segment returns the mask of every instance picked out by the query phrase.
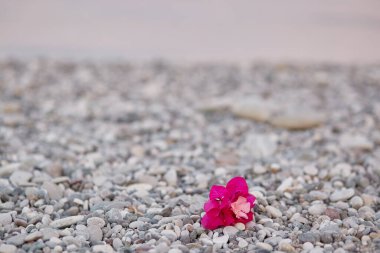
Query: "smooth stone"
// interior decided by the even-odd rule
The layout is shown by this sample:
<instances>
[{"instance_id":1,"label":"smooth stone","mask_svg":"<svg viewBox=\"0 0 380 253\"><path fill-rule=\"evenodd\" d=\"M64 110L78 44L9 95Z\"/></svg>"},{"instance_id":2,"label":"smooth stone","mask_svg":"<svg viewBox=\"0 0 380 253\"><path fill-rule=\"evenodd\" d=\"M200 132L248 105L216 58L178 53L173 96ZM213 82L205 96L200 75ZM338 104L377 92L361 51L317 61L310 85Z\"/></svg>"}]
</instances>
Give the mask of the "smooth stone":
<instances>
[{"instance_id":1,"label":"smooth stone","mask_svg":"<svg viewBox=\"0 0 380 253\"><path fill-rule=\"evenodd\" d=\"M161 235L165 236L167 238L171 241L173 242L173 241L177 240L177 234L172 230L163 230L161 233Z\"/></svg>"},{"instance_id":2,"label":"smooth stone","mask_svg":"<svg viewBox=\"0 0 380 253\"><path fill-rule=\"evenodd\" d=\"M126 187L126 191L129 193L135 192L134 193L135 195L139 197L144 197L150 194L148 192L153 188L152 185L144 183L134 183L136 184L132 184Z\"/></svg>"},{"instance_id":3,"label":"smooth stone","mask_svg":"<svg viewBox=\"0 0 380 253\"><path fill-rule=\"evenodd\" d=\"M87 219L87 226L96 226L101 228L105 226L106 222L105 223L104 219L97 217L91 217Z\"/></svg>"},{"instance_id":4,"label":"smooth stone","mask_svg":"<svg viewBox=\"0 0 380 253\"><path fill-rule=\"evenodd\" d=\"M7 177L11 175L20 168L20 164L18 163L13 163L11 164L7 164L0 167L0 177Z\"/></svg>"},{"instance_id":5,"label":"smooth stone","mask_svg":"<svg viewBox=\"0 0 380 253\"><path fill-rule=\"evenodd\" d=\"M12 237L11 237L6 240L7 244L11 244L17 246L19 246L23 244L24 242L24 240L26 236L26 234L20 234L16 235Z\"/></svg>"},{"instance_id":6,"label":"smooth stone","mask_svg":"<svg viewBox=\"0 0 380 253\"><path fill-rule=\"evenodd\" d=\"M50 199L54 200L58 200L62 198L63 196L63 192L61 188L57 185L51 182L47 181L45 181L42 185L41 187L46 190L48 195Z\"/></svg>"},{"instance_id":7,"label":"smooth stone","mask_svg":"<svg viewBox=\"0 0 380 253\"><path fill-rule=\"evenodd\" d=\"M24 241L28 242L37 240L43 237L43 236L42 232L38 231L34 232L30 234L29 234L25 237Z\"/></svg>"},{"instance_id":8,"label":"smooth stone","mask_svg":"<svg viewBox=\"0 0 380 253\"><path fill-rule=\"evenodd\" d=\"M103 237L103 233L100 227L95 225L90 225L89 227L88 225L89 237L91 238L89 238L91 242L96 242L101 241Z\"/></svg>"},{"instance_id":9,"label":"smooth stone","mask_svg":"<svg viewBox=\"0 0 380 253\"><path fill-rule=\"evenodd\" d=\"M222 236L213 238L213 242L216 244L222 245L227 243L229 239L229 236L228 235L224 235Z\"/></svg>"},{"instance_id":10,"label":"smooth stone","mask_svg":"<svg viewBox=\"0 0 380 253\"><path fill-rule=\"evenodd\" d=\"M311 111L307 112L299 111L295 111L291 112L287 112L279 114L275 116L270 119L270 123L274 126L291 130L304 130L316 127L323 124L326 119L325 115L319 112L315 112Z\"/></svg>"},{"instance_id":11,"label":"smooth stone","mask_svg":"<svg viewBox=\"0 0 380 253\"><path fill-rule=\"evenodd\" d=\"M114 251L112 247L110 245L106 244L107 245L97 245L93 246L92 250L93 252L102 253L114 253Z\"/></svg>"},{"instance_id":12,"label":"smooth stone","mask_svg":"<svg viewBox=\"0 0 380 253\"><path fill-rule=\"evenodd\" d=\"M237 223L233 226L241 231L245 230L246 227L247 226L240 222Z\"/></svg>"},{"instance_id":13,"label":"smooth stone","mask_svg":"<svg viewBox=\"0 0 380 253\"><path fill-rule=\"evenodd\" d=\"M267 213L271 216L269 217L278 218L282 216L282 212L278 209L272 206L266 206L266 209Z\"/></svg>"},{"instance_id":14,"label":"smooth stone","mask_svg":"<svg viewBox=\"0 0 380 253\"><path fill-rule=\"evenodd\" d=\"M54 237L58 238L59 236L59 231L51 228L44 228L39 231L41 231L43 236L43 240L49 240L53 237Z\"/></svg>"},{"instance_id":15,"label":"smooth stone","mask_svg":"<svg viewBox=\"0 0 380 253\"><path fill-rule=\"evenodd\" d=\"M177 186L178 177L177 176L177 171L173 168L171 168L164 176L164 178L168 184L168 185L173 186Z\"/></svg>"},{"instance_id":16,"label":"smooth stone","mask_svg":"<svg viewBox=\"0 0 380 253\"><path fill-rule=\"evenodd\" d=\"M137 220L138 221L134 221L129 224L129 227L133 229L136 229L144 225L145 223L143 221Z\"/></svg>"},{"instance_id":17,"label":"smooth stone","mask_svg":"<svg viewBox=\"0 0 380 253\"><path fill-rule=\"evenodd\" d=\"M343 134L340 138L340 146L344 149L351 149L358 150L369 151L373 149L374 148L374 144L365 136L357 134Z\"/></svg>"},{"instance_id":18,"label":"smooth stone","mask_svg":"<svg viewBox=\"0 0 380 253\"><path fill-rule=\"evenodd\" d=\"M123 244L121 239L119 238L114 238L113 241L113 245L114 249L118 250L119 248L123 247Z\"/></svg>"},{"instance_id":19,"label":"smooth stone","mask_svg":"<svg viewBox=\"0 0 380 253\"><path fill-rule=\"evenodd\" d=\"M246 151L247 152L252 156L257 159L261 159L266 158L271 156L276 152L278 145L278 136L274 134L268 134L252 133L247 135L245 141L243 145Z\"/></svg>"},{"instance_id":20,"label":"smooth stone","mask_svg":"<svg viewBox=\"0 0 380 253\"><path fill-rule=\"evenodd\" d=\"M239 241L238 245L240 248L244 248L248 246L248 242L245 240L241 238Z\"/></svg>"},{"instance_id":21,"label":"smooth stone","mask_svg":"<svg viewBox=\"0 0 380 253\"><path fill-rule=\"evenodd\" d=\"M305 232L307 233L303 233L298 236L299 241L302 243L309 242L313 244L315 244L318 240L319 242L319 235L312 232Z\"/></svg>"},{"instance_id":22,"label":"smooth stone","mask_svg":"<svg viewBox=\"0 0 380 253\"><path fill-rule=\"evenodd\" d=\"M267 101L260 99L254 98L250 98L252 99L241 99L234 102L232 106L231 111L234 115L239 117L257 121L260 122L264 122L269 120L275 109L274 105L271 103Z\"/></svg>"},{"instance_id":23,"label":"smooth stone","mask_svg":"<svg viewBox=\"0 0 380 253\"><path fill-rule=\"evenodd\" d=\"M52 221L49 225L55 228L61 228L70 226L79 222L83 220L84 218L84 216L82 215L78 215L76 216L72 216L56 220Z\"/></svg>"},{"instance_id":24,"label":"smooth stone","mask_svg":"<svg viewBox=\"0 0 380 253\"><path fill-rule=\"evenodd\" d=\"M8 213L0 213L0 224L4 226L12 223L12 217L10 212Z\"/></svg>"},{"instance_id":25,"label":"smooth stone","mask_svg":"<svg viewBox=\"0 0 380 253\"><path fill-rule=\"evenodd\" d=\"M295 248L289 243L280 243L279 246L279 250L284 252L291 253L296 252Z\"/></svg>"},{"instance_id":26,"label":"smooth stone","mask_svg":"<svg viewBox=\"0 0 380 253\"><path fill-rule=\"evenodd\" d=\"M375 215L375 211L370 207L368 206L364 206L360 208L359 207L358 213L360 218L367 220L369 220L374 219Z\"/></svg>"},{"instance_id":27,"label":"smooth stone","mask_svg":"<svg viewBox=\"0 0 380 253\"><path fill-rule=\"evenodd\" d=\"M267 171L265 167L266 166L259 165L255 165L253 169L253 172L256 174L260 175L266 173Z\"/></svg>"},{"instance_id":28,"label":"smooth stone","mask_svg":"<svg viewBox=\"0 0 380 253\"><path fill-rule=\"evenodd\" d=\"M285 179L280 185L277 189L277 191L282 192L283 192L290 189L293 183L293 178L291 177L289 177Z\"/></svg>"},{"instance_id":29,"label":"smooth stone","mask_svg":"<svg viewBox=\"0 0 380 253\"><path fill-rule=\"evenodd\" d=\"M239 232L239 229L238 229L233 226L227 226L223 228L223 234L230 236L232 236Z\"/></svg>"},{"instance_id":30,"label":"smooth stone","mask_svg":"<svg viewBox=\"0 0 380 253\"><path fill-rule=\"evenodd\" d=\"M13 172L9 179L13 184L17 186L27 184L28 182L32 177L32 173L24 171L17 171Z\"/></svg>"},{"instance_id":31,"label":"smooth stone","mask_svg":"<svg viewBox=\"0 0 380 253\"><path fill-rule=\"evenodd\" d=\"M313 244L310 242L305 242L303 245L303 249L307 251L308 251L314 248Z\"/></svg>"},{"instance_id":32,"label":"smooth stone","mask_svg":"<svg viewBox=\"0 0 380 253\"><path fill-rule=\"evenodd\" d=\"M362 198L358 196L354 196L350 201L351 202L349 202L352 207L356 209L358 209L363 206L364 202Z\"/></svg>"},{"instance_id":33,"label":"smooth stone","mask_svg":"<svg viewBox=\"0 0 380 253\"><path fill-rule=\"evenodd\" d=\"M13 245L7 244L1 244L0 247L0 252L3 253L16 253L17 249L17 247Z\"/></svg>"},{"instance_id":34,"label":"smooth stone","mask_svg":"<svg viewBox=\"0 0 380 253\"><path fill-rule=\"evenodd\" d=\"M327 205L323 204L319 203L320 204L313 204L310 208L309 206L308 212L313 215L316 216L322 215L325 211L327 207L325 206Z\"/></svg>"},{"instance_id":35,"label":"smooth stone","mask_svg":"<svg viewBox=\"0 0 380 253\"><path fill-rule=\"evenodd\" d=\"M318 173L318 169L314 166L309 165L311 166L307 166L304 168L304 172L309 175L314 176L316 176Z\"/></svg>"},{"instance_id":36,"label":"smooth stone","mask_svg":"<svg viewBox=\"0 0 380 253\"><path fill-rule=\"evenodd\" d=\"M179 249L175 248L171 249L167 252L170 253L181 253L183 252Z\"/></svg>"},{"instance_id":37,"label":"smooth stone","mask_svg":"<svg viewBox=\"0 0 380 253\"><path fill-rule=\"evenodd\" d=\"M263 249L269 251L273 251L273 246L267 243L261 242L257 242L256 245L258 248Z\"/></svg>"},{"instance_id":38,"label":"smooth stone","mask_svg":"<svg viewBox=\"0 0 380 253\"><path fill-rule=\"evenodd\" d=\"M341 201L345 201L353 196L355 193L354 189L343 189L339 190L335 190L330 196L330 200L333 202Z\"/></svg>"}]
</instances>

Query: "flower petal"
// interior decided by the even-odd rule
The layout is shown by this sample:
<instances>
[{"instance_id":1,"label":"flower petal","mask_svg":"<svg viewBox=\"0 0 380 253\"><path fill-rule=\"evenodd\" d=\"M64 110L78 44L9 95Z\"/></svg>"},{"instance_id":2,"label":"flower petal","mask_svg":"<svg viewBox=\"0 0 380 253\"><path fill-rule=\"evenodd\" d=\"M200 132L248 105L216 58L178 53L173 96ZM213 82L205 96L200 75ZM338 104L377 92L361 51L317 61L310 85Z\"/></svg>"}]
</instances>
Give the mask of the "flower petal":
<instances>
[{"instance_id":1,"label":"flower petal","mask_svg":"<svg viewBox=\"0 0 380 253\"><path fill-rule=\"evenodd\" d=\"M214 200L211 200L207 201L204 205L204 210L207 212L212 211L210 210L215 209L218 208L218 210L220 206L219 202L218 202Z\"/></svg>"},{"instance_id":2,"label":"flower petal","mask_svg":"<svg viewBox=\"0 0 380 253\"><path fill-rule=\"evenodd\" d=\"M210 191L209 198L210 196L210 200L214 200L218 199L223 200L225 196L227 193L227 189L223 186L217 185L213 185Z\"/></svg>"},{"instance_id":3,"label":"flower petal","mask_svg":"<svg viewBox=\"0 0 380 253\"><path fill-rule=\"evenodd\" d=\"M231 196L233 200L237 198L238 196L243 195L243 196L248 194L248 186L245 179L242 177L236 177L232 179L227 183L226 188L228 192Z\"/></svg>"},{"instance_id":4,"label":"flower petal","mask_svg":"<svg viewBox=\"0 0 380 253\"><path fill-rule=\"evenodd\" d=\"M212 230L224 225L223 220L221 217L217 216L211 215L208 213L206 213L203 217L201 221L202 226L206 229L208 229Z\"/></svg>"},{"instance_id":5,"label":"flower petal","mask_svg":"<svg viewBox=\"0 0 380 253\"><path fill-rule=\"evenodd\" d=\"M251 203L250 204L251 209L253 206L254 208L256 197L254 195L250 194L247 194L249 195L245 198L247 198L247 202Z\"/></svg>"},{"instance_id":6,"label":"flower petal","mask_svg":"<svg viewBox=\"0 0 380 253\"><path fill-rule=\"evenodd\" d=\"M236 219L236 223L240 222L244 224L248 223L248 222L253 220L253 213L251 212L249 212L245 215L247 215L247 219L243 218L240 218Z\"/></svg>"}]
</instances>

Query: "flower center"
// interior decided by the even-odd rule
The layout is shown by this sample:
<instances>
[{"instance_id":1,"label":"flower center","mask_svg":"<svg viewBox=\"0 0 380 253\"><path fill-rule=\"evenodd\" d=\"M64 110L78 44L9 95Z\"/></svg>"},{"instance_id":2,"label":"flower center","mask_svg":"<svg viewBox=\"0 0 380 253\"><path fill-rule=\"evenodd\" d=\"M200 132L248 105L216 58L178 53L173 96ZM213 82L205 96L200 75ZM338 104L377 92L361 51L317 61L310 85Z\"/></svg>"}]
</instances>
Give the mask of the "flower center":
<instances>
[{"instance_id":1,"label":"flower center","mask_svg":"<svg viewBox=\"0 0 380 253\"><path fill-rule=\"evenodd\" d=\"M231 206L232 210L236 216L237 218L241 218L248 219L247 213L250 211L250 204L245 197L239 196L239 197L236 202L232 203Z\"/></svg>"}]
</instances>

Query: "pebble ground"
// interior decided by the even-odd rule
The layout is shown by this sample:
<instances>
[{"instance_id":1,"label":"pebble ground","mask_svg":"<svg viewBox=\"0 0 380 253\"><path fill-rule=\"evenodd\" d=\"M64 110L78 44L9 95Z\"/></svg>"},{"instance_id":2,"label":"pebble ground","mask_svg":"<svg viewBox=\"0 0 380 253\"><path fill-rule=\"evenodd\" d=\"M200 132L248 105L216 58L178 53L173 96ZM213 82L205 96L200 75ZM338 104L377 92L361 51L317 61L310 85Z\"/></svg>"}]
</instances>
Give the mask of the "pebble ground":
<instances>
[{"instance_id":1,"label":"pebble ground","mask_svg":"<svg viewBox=\"0 0 380 253\"><path fill-rule=\"evenodd\" d=\"M1 60L0 65L0 252L206 252L335 252L380 252L380 65L356 66L323 65L255 64L248 66L222 65L177 65L160 62L144 64L82 62L69 62L46 60ZM225 183L234 176L245 176L252 194L257 197L254 222L207 231L199 223L210 186Z\"/></svg>"}]
</instances>

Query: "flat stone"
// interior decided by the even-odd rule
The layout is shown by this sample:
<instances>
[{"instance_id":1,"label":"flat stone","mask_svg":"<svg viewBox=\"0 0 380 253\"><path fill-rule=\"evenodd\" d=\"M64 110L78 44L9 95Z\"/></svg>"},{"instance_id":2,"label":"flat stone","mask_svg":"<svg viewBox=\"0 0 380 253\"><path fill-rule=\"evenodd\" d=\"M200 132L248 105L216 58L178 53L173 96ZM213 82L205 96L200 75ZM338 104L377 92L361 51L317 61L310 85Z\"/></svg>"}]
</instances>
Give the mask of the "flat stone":
<instances>
[{"instance_id":1,"label":"flat stone","mask_svg":"<svg viewBox=\"0 0 380 253\"><path fill-rule=\"evenodd\" d=\"M40 230L43 236L43 240L49 240L53 237L54 237L58 238L59 236L59 231L51 228L43 228Z\"/></svg>"},{"instance_id":2,"label":"flat stone","mask_svg":"<svg viewBox=\"0 0 380 253\"><path fill-rule=\"evenodd\" d=\"M316 127L323 124L326 119L326 117L323 113L310 111L306 112L295 110L296 111L282 113L275 116L270 119L270 123L274 126L291 130L304 130Z\"/></svg>"},{"instance_id":3,"label":"flat stone","mask_svg":"<svg viewBox=\"0 0 380 253\"><path fill-rule=\"evenodd\" d=\"M90 238L89 238L92 243L101 241L103 237L103 233L100 227L95 225L91 225L86 229L88 229Z\"/></svg>"},{"instance_id":4,"label":"flat stone","mask_svg":"<svg viewBox=\"0 0 380 253\"><path fill-rule=\"evenodd\" d=\"M168 184L168 185L172 186L176 186L177 184L178 179L177 176L177 171L173 168L171 168L166 174L165 172L164 178Z\"/></svg>"},{"instance_id":5,"label":"flat stone","mask_svg":"<svg viewBox=\"0 0 380 253\"><path fill-rule=\"evenodd\" d=\"M25 171L16 171L14 172L13 172L9 179L14 185L18 186L27 184L32 177L32 173Z\"/></svg>"},{"instance_id":6,"label":"flat stone","mask_svg":"<svg viewBox=\"0 0 380 253\"><path fill-rule=\"evenodd\" d=\"M234 227L241 231L245 230L246 226L247 225L242 224L244 223L239 222L235 224Z\"/></svg>"},{"instance_id":7,"label":"flat stone","mask_svg":"<svg viewBox=\"0 0 380 253\"><path fill-rule=\"evenodd\" d=\"M230 236L232 236L239 232L239 230L233 226L227 226L223 228L223 234Z\"/></svg>"},{"instance_id":8,"label":"flat stone","mask_svg":"<svg viewBox=\"0 0 380 253\"><path fill-rule=\"evenodd\" d=\"M351 202L349 202L352 207L356 209L358 209L363 206L364 202L362 198L358 196L354 196L350 201Z\"/></svg>"},{"instance_id":9,"label":"flat stone","mask_svg":"<svg viewBox=\"0 0 380 253\"><path fill-rule=\"evenodd\" d=\"M327 207L326 206L325 204L313 204L313 205L309 207L308 212L313 215L316 216L322 215L325 211Z\"/></svg>"},{"instance_id":10,"label":"flat stone","mask_svg":"<svg viewBox=\"0 0 380 253\"><path fill-rule=\"evenodd\" d=\"M354 189L343 189L339 190L335 190L330 196L330 200L333 202L341 201L345 201L352 197L355 193Z\"/></svg>"},{"instance_id":11,"label":"flat stone","mask_svg":"<svg viewBox=\"0 0 380 253\"><path fill-rule=\"evenodd\" d=\"M255 98L252 98L248 99L241 99L234 102L232 106L231 111L234 115L240 117L253 120L260 122L263 122L268 121L271 116L275 110L275 108L274 104L270 103L270 102Z\"/></svg>"},{"instance_id":12,"label":"flat stone","mask_svg":"<svg viewBox=\"0 0 380 253\"><path fill-rule=\"evenodd\" d=\"M42 232L38 231L34 232L30 234L29 234L25 237L24 241L29 242L37 240L43 237L43 236Z\"/></svg>"},{"instance_id":13,"label":"flat stone","mask_svg":"<svg viewBox=\"0 0 380 253\"><path fill-rule=\"evenodd\" d=\"M318 173L318 169L314 166L309 165L311 166L307 166L304 168L304 172L309 175L314 176L316 176Z\"/></svg>"},{"instance_id":14,"label":"flat stone","mask_svg":"<svg viewBox=\"0 0 380 253\"><path fill-rule=\"evenodd\" d=\"M7 164L0 167L0 177L7 177L11 175L13 173L20 168L20 164L18 163L14 163L10 164Z\"/></svg>"},{"instance_id":15,"label":"flat stone","mask_svg":"<svg viewBox=\"0 0 380 253\"><path fill-rule=\"evenodd\" d=\"M113 245L114 249L118 250L119 248L123 247L123 244L120 238L114 238L113 241Z\"/></svg>"},{"instance_id":16,"label":"flat stone","mask_svg":"<svg viewBox=\"0 0 380 253\"><path fill-rule=\"evenodd\" d=\"M213 238L213 242L216 244L222 245L227 243L229 239L229 236L228 235L224 235L219 237Z\"/></svg>"},{"instance_id":17,"label":"flat stone","mask_svg":"<svg viewBox=\"0 0 380 253\"><path fill-rule=\"evenodd\" d=\"M245 240L241 238L242 239L240 239L238 244L239 248L244 248L248 246L248 242Z\"/></svg>"},{"instance_id":18,"label":"flat stone","mask_svg":"<svg viewBox=\"0 0 380 253\"><path fill-rule=\"evenodd\" d=\"M256 244L256 248L257 247L261 249L263 249L269 251L273 251L273 249L272 245L271 245L267 243L261 242L257 242Z\"/></svg>"},{"instance_id":19,"label":"flat stone","mask_svg":"<svg viewBox=\"0 0 380 253\"><path fill-rule=\"evenodd\" d=\"M148 195L149 194L148 192L153 188L152 185L144 183L135 183L137 184L132 184L128 186L127 185L126 191L130 193L134 192L134 194L140 197L143 197Z\"/></svg>"},{"instance_id":20,"label":"flat stone","mask_svg":"<svg viewBox=\"0 0 380 253\"><path fill-rule=\"evenodd\" d=\"M356 134L343 134L340 138L340 146L344 149L351 149L358 150L369 151L373 149L374 148L374 144L366 137L362 135Z\"/></svg>"},{"instance_id":21,"label":"flat stone","mask_svg":"<svg viewBox=\"0 0 380 253\"><path fill-rule=\"evenodd\" d=\"M97 245L93 246L92 251L98 253L114 253L114 251L112 247L110 245L106 244L107 245Z\"/></svg>"},{"instance_id":22,"label":"flat stone","mask_svg":"<svg viewBox=\"0 0 380 253\"><path fill-rule=\"evenodd\" d=\"M266 209L267 213L271 216L269 217L278 218L282 216L282 212L278 209L272 206L266 206Z\"/></svg>"},{"instance_id":23,"label":"flat stone","mask_svg":"<svg viewBox=\"0 0 380 253\"><path fill-rule=\"evenodd\" d=\"M16 253L17 249L17 247L13 245L7 244L1 244L0 247L0 252L3 253Z\"/></svg>"},{"instance_id":24,"label":"flat stone","mask_svg":"<svg viewBox=\"0 0 380 253\"><path fill-rule=\"evenodd\" d=\"M309 242L313 244L315 244L318 240L319 242L319 235L315 233L309 232L305 233L303 233L298 236L299 241L302 243Z\"/></svg>"},{"instance_id":25,"label":"flat stone","mask_svg":"<svg viewBox=\"0 0 380 253\"><path fill-rule=\"evenodd\" d=\"M7 244L11 244L17 246L19 246L23 244L24 242L24 240L26 236L26 234L19 234L17 235L16 235L7 239L6 242Z\"/></svg>"},{"instance_id":26,"label":"flat stone","mask_svg":"<svg viewBox=\"0 0 380 253\"><path fill-rule=\"evenodd\" d=\"M285 179L280 185L277 189L277 191L282 192L283 192L290 189L293 183L293 178L291 177L289 177Z\"/></svg>"},{"instance_id":27,"label":"flat stone","mask_svg":"<svg viewBox=\"0 0 380 253\"><path fill-rule=\"evenodd\" d=\"M129 224L129 227L133 229L135 229L139 228L139 227L144 225L145 223L143 221L137 220L138 221L134 221Z\"/></svg>"},{"instance_id":28,"label":"flat stone","mask_svg":"<svg viewBox=\"0 0 380 253\"><path fill-rule=\"evenodd\" d=\"M47 181L45 181L42 185L41 187L46 190L48 195L50 199L57 200L61 199L63 196L63 192L61 188L55 184L51 182Z\"/></svg>"},{"instance_id":29,"label":"flat stone","mask_svg":"<svg viewBox=\"0 0 380 253\"><path fill-rule=\"evenodd\" d=\"M176 233L172 230L163 230L161 233L161 235L166 237L167 238L171 241L173 242L173 241L177 240L178 237Z\"/></svg>"},{"instance_id":30,"label":"flat stone","mask_svg":"<svg viewBox=\"0 0 380 253\"><path fill-rule=\"evenodd\" d=\"M51 226L55 228L61 228L70 226L79 222L83 220L85 216L79 215L76 216L72 216L56 220L55 220L50 223L50 227Z\"/></svg>"},{"instance_id":31,"label":"flat stone","mask_svg":"<svg viewBox=\"0 0 380 253\"><path fill-rule=\"evenodd\" d=\"M0 224L4 226L12 223L12 217L10 212L8 213L0 213Z\"/></svg>"},{"instance_id":32,"label":"flat stone","mask_svg":"<svg viewBox=\"0 0 380 253\"><path fill-rule=\"evenodd\" d=\"M87 225L90 226L97 226L101 228L105 226L106 222L105 223L104 219L97 217L91 217L87 219Z\"/></svg>"}]
</instances>

